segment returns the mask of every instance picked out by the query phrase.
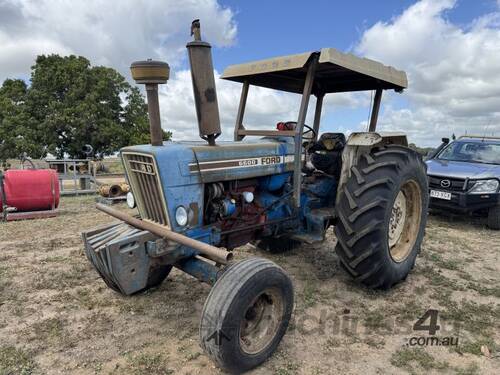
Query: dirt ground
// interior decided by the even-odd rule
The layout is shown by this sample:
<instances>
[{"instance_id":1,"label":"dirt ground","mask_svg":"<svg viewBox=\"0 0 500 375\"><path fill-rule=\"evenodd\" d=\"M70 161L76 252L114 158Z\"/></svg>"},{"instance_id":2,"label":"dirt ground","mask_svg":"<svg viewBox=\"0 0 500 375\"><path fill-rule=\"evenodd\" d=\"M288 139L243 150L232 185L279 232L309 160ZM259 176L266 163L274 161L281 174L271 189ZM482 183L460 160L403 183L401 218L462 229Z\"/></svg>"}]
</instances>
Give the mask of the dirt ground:
<instances>
[{"instance_id":1,"label":"dirt ground","mask_svg":"<svg viewBox=\"0 0 500 375\"><path fill-rule=\"evenodd\" d=\"M388 291L370 291L352 282L338 264L332 235L323 243L298 249L282 255L269 255L249 246L238 250L236 258L262 255L270 258L283 267L293 278L296 298L293 322L274 356L252 373L257 374L398 374L402 373L495 374L500 368L500 232L488 230L479 219L439 217L430 216L423 248L415 268L405 282ZM134 297L123 297L108 289L85 258L79 233L94 226L111 222L111 218L94 210L94 197L63 198L58 218L0 224L0 374L102 374L215 374L219 372L203 353L198 345L198 326L201 309L210 288L175 269L159 288ZM432 345L428 331L413 331L413 325L429 308L438 310L440 329L436 333L441 345ZM413 336L423 345L410 345Z\"/></svg>"}]
</instances>

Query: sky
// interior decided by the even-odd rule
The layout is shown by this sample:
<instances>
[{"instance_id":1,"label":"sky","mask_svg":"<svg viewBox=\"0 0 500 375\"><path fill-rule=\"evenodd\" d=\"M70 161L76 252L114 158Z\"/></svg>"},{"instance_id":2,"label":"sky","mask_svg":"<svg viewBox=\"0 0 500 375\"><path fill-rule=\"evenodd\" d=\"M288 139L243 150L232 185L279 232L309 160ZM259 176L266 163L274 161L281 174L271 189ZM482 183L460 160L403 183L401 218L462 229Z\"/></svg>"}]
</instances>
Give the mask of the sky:
<instances>
[{"instance_id":1,"label":"sky","mask_svg":"<svg viewBox=\"0 0 500 375\"><path fill-rule=\"evenodd\" d=\"M0 82L7 78L20 78L29 82L30 68L38 54L83 55L95 65L105 65L117 69L131 82L129 67L132 61L151 58L167 61L171 67L171 80L160 89L162 127L172 131L174 140L197 139L198 133L191 82L185 44L190 41L190 22L197 17L201 20L203 39L211 43L224 139L231 139L241 88L239 84L218 79L225 67L231 64L331 47L390 65L407 73L410 87L401 94L384 92L378 129L382 131L403 131L408 134L409 141L421 146L436 146L442 137L467 133L500 135L500 0L402 0L298 1L256 0L250 1L218 0L66 0L0 0ZM296 120L301 96L251 86L244 122L248 128L272 129L278 121ZM331 94L326 97L322 119L322 131L339 131L347 133L366 129L371 92L345 94ZM311 124L314 103L312 99L307 120Z\"/></svg>"}]
</instances>

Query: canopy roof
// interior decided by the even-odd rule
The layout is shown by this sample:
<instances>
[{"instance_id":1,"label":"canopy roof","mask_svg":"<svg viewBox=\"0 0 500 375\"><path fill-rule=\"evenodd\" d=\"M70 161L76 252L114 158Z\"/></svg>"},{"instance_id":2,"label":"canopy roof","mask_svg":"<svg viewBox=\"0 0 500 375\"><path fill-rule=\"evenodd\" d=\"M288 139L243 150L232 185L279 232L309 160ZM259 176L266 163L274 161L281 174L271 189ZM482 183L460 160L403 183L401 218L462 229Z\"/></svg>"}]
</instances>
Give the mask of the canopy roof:
<instances>
[{"instance_id":1,"label":"canopy roof","mask_svg":"<svg viewBox=\"0 0 500 375\"><path fill-rule=\"evenodd\" d=\"M230 66L226 68L221 77L228 80L239 82L247 81L253 85L302 94L308 67L307 63L313 55L320 54L315 74L313 90L313 94L384 89L393 89L400 92L408 86L407 79L405 72L369 59L359 57L341 52L333 48L325 48L318 52L311 52L274 58Z\"/></svg>"}]
</instances>

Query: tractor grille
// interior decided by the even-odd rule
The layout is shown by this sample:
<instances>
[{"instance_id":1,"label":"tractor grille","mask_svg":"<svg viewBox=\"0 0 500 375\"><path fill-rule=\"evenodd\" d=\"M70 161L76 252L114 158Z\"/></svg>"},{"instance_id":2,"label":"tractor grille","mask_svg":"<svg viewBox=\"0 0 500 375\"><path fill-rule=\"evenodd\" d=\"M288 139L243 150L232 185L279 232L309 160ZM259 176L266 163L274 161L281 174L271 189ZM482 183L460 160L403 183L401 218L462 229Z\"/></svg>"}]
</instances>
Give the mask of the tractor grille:
<instances>
[{"instance_id":1,"label":"tractor grille","mask_svg":"<svg viewBox=\"0 0 500 375\"><path fill-rule=\"evenodd\" d=\"M163 225L168 225L168 220L166 212L166 207L162 190L155 162L152 156L143 154L123 153L126 168L129 181L133 193L136 200L138 209L140 214L143 219L147 219Z\"/></svg>"},{"instance_id":2,"label":"tractor grille","mask_svg":"<svg viewBox=\"0 0 500 375\"><path fill-rule=\"evenodd\" d=\"M429 183L429 187L438 189L442 190L453 191L464 191L469 187L465 184L467 183L465 179L452 178L433 176L428 176ZM445 181L444 185L441 181Z\"/></svg>"}]
</instances>

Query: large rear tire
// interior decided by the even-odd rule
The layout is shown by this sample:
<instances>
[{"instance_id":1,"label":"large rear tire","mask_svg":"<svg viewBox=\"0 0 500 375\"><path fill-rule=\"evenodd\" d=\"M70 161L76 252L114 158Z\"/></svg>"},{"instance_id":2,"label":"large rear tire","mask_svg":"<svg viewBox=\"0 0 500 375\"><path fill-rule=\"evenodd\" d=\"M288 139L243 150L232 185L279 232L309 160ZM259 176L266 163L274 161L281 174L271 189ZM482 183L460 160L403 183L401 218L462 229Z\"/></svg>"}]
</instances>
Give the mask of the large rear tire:
<instances>
[{"instance_id":1,"label":"large rear tire","mask_svg":"<svg viewBox=\"0 0 500 375\"><path fill-rule=\"evenodd\" d=\"M418 153L403 146L390 145L373 149L368 153L363 155L356 166L351 167L351 175L340 194L337 206L338 220L335 231L338 240L336 250L344 269L358 281L369 287L386 289L405 279L413 267L424 235L428 209L428 185L426 173L426 167Z\"/></svg>"},{"instance_id":2,"label":"large rear tire","mask_svg":"<svg viewBox=\"0 0 500 375\"><path fill-rule=\"evenodd\" d=\"M238 373L246 371L257 366L263 362L274 352L286 331L290 320L293 307L293 287L291 281L282 268L270 261L260 258L251 258L236 263L228 268L217 281L212 288L203 308L200 326L200 339L202 347L210 358L220 367L232 373Z\"/></svg>"}]
</instances>

